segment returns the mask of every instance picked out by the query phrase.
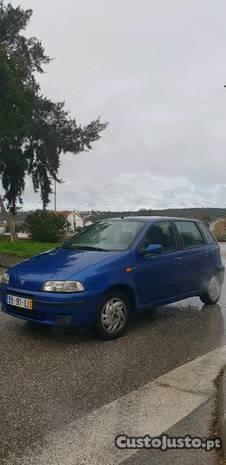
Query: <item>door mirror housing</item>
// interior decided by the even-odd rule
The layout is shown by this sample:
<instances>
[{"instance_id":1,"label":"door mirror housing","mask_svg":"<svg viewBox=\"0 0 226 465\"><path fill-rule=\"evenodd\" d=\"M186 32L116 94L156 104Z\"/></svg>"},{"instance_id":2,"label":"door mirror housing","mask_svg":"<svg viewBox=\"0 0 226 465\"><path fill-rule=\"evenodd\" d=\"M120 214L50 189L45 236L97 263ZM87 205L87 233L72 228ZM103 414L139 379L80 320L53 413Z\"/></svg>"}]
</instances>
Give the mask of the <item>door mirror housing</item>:
<instances>
[{"instance_id":1,"label":"door mirror housing","mask_svg":"<svg viewBox=\"0 0 226 465\"><path fill-rule=\"evenodd\" d=\"M143 256L152 255L158 255L162 253L163 249L162 245L160 244L149 244L142 252Z\"/></svg>"}]
</instances>

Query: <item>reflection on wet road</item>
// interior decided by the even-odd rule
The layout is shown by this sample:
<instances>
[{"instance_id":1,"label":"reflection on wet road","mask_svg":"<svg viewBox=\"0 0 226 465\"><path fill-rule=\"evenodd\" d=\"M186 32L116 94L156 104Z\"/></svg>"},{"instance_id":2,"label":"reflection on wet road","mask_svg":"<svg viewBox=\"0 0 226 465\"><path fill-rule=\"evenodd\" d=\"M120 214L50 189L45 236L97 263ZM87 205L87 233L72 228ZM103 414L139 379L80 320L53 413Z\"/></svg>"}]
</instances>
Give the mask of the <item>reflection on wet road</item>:
<instances>
[{"instance_id":1,"label":"reflection on wet road","mask_svg":"<svg viewBox=\"0 0 226 465\"><path fill-rule=\"evenodd\" d=\"M1 347L0 368L1 372L0 383L0 412L1 416L0 431L0 463L12 450L17 454L22 454L29 443L43 441L48 433L57 429L83 415L147 383L165 373L226 343L226 330L224 324L226 313L226 288L225 283L219 305L211 307L203 305L198 298L192 299L160 308L154 311L142 314L133 321L129 330L124 337L116 341L104 342L97 340L87 331L66 330L32 329L25 323L0 313L0 341Z\"/></svg>"}]
</instances>

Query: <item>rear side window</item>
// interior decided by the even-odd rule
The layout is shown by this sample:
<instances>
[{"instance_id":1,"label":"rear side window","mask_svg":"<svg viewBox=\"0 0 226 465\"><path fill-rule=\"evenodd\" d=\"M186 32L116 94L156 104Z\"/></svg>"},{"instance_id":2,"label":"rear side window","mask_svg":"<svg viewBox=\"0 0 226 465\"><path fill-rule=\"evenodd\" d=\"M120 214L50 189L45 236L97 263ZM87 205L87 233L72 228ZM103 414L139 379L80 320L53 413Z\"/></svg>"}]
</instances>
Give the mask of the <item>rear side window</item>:
<instances>
[{"instance_id":1,"label":"rear side window","mask_svg":"<svg viewBox=\"0 0 226 465\"><path fill-rule=\"evenodd\" d=\"M192 222L180 221L176 222L175 223L178 231L182 240L183 246L185 248L187 248L196 247L204 244L204 240L196 224Z\"/></svg>"},{"instance_id":2,"label":"rear side window","mask_svg":"<svg viewBox=\"0 0 226 465\"><path fill-rule=\"evenodd\" d=\"M206 240L209 244L212 243L216 243L217 241L209 229L207 225L203 223L199 223L199 226Z\"/></svg>"}]
</instances>

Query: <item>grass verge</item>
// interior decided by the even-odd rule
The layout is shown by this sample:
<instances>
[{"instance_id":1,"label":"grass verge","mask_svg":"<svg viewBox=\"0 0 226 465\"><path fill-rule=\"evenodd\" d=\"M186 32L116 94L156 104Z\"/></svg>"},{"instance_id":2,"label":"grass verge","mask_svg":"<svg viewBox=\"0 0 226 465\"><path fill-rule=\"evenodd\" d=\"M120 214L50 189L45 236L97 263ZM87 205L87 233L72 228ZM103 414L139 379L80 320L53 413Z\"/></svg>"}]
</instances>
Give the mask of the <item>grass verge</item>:
<instances>
[{"instance_id":1,"label":"grass verge","mask_svg":"<svg viewBox=\"0 0 226 465\"><path fill-rule=\"evenodd\" d=\"M20 240L15 242L5 241L0 241L0 253L24 258L28 258L38 254L57 247L60 244L56 243L45 243L37 242L29 240Z\"/></svg>"}]
</instances>

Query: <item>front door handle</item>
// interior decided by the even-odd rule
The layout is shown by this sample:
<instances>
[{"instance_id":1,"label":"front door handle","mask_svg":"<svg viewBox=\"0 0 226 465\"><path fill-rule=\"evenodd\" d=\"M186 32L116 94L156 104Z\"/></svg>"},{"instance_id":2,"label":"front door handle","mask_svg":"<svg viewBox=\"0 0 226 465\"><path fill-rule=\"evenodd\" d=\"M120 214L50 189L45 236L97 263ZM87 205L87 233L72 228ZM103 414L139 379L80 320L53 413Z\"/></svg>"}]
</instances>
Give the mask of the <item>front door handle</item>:
<instances>
[{"instance_id":1,"label":"front door handle","mask_svg":"<svg viewBox=\"0 0 226 465\"><path fill-rule=\"evenodd\" d=\"M182 266L182 259L180 257L176 257L178 258L175 258L175 262L176 262L178 266Z\"/></svg>"}]
</instances>

